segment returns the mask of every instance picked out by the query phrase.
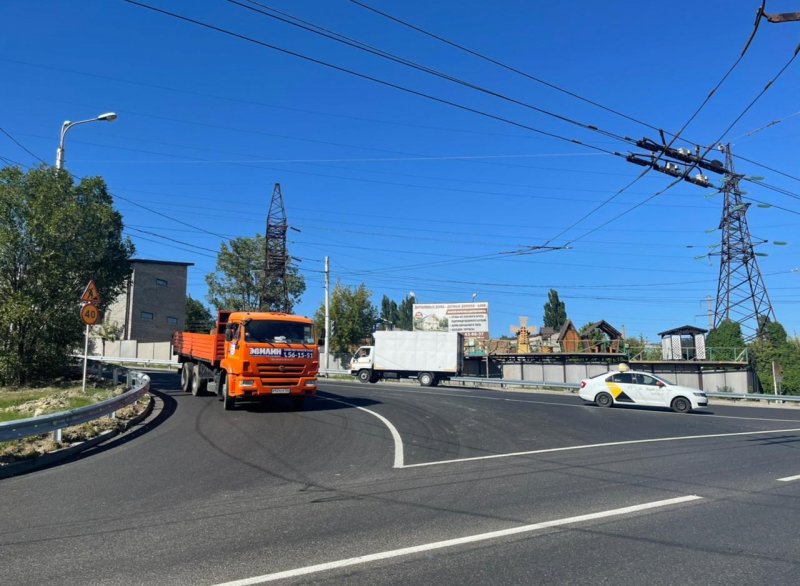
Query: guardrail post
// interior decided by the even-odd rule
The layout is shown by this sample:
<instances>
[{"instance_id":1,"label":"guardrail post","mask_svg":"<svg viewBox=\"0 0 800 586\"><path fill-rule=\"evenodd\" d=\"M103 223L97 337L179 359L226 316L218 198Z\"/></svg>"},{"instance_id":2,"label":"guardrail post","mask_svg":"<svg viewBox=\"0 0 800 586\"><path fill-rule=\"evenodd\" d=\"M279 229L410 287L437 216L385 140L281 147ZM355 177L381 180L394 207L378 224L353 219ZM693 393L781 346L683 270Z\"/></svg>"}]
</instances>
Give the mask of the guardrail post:
<instances>
[{"instance_id":1,"label":"guardrail post","mask_svg":"<svg viewBox=\"0 0 800 586\"><path fill-rule=\"evenodd\" d=\"M118 384L119 376L120 369L119 369L115 367L112 372L112 382L115 386Z\"/></svg>"},{"instance_id":2,"label":"guardrail post","mask_svg":"<svg viewBox=\"0 0 800 586\"><path fill-rule=\"evenodd\" d=\"M62 439L62 428L57 428L59 429L55 429L52 433L52 440L58 443L61 443Z\"/></svg>"},{"instance_id":3,"label":"guardrail post","mask_svg":"<svg viewBox=\"0 0 800 586\"><path fill-rule=\"evenodd\" d=\"M129 370L127 371L126 372L126 388L131 388L132 384L132 376L130 370Z\"/></svg>"}]
</instances>

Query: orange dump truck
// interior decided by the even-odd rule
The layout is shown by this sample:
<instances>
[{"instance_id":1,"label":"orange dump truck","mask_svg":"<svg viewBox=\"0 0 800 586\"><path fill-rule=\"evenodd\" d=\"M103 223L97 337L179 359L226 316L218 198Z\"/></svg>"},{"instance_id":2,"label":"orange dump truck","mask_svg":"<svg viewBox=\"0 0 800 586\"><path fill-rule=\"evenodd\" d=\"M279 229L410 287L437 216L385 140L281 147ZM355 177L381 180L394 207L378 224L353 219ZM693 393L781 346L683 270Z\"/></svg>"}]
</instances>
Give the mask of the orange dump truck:
<instances>
[{"instance_id":1,"label":"orange dump truck","mask_svg":"<svg viewBox=\"0 0 800 586\"><path fill-rule=\"evenodd\" d=\"M275 396L289 396L295 408L302 408L305 396L316 394L316 382L319 366L319 357L313 322L309 318L281 313L261 312L239 312L219 311L215 329L209 334L177 332L173 335L173 347L181 367L181 388L195 395L203 394L206 390L218 395L226 410L232 409L237 399L257 399Z\"/></svg>"}]
</instances>

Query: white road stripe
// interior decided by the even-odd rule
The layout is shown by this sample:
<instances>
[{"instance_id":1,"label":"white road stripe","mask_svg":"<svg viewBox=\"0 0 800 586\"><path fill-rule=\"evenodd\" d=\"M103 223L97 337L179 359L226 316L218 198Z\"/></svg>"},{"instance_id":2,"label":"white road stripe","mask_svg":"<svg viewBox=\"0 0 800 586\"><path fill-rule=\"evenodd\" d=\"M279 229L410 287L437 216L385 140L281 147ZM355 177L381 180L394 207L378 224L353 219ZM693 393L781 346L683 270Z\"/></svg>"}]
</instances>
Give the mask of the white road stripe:
<instances>
[{"instance_id":1,"label":"white road stripe","mask_svg":"<svg viewBox=\"0 0 800 586\"><path fill-rule=\"evenodd\" d=\"M466 462L513 457L596 448L638 444L716 438L783 433L793 433L800 432L800 428L791 429L727 433L702 435L682 436L613 442L573 446L536 450L464 458L420 463L402 466L406 468L412 468Z\"/></svg>"},{"instance_id":2,"label":"white road stripe","mask_svg":"<svg viewBox=\"0 0 800 586\"><path fill-rule=\"evenodd\" d=\"M506 537L571 524L629 514L703 499L695 494L671 499L662 500L605 511L527 525L463 537L365 555L259 576L219 584L215 586L249 586L282 579L291 578L352 566L462 545Z\"/></svg>"},{"instance_id":3,"label":"white road stripe","mask_svg":"<svg viewBox=\"0 0 800 586\"><path fill-rule=\"evenodd\" d=\"M317 395L317 398L341 403L363 411L372 415L384 423L387 427L393 439L394 445L394 457L393 468L404 468L404 446L399 432L391 422L383 416L369 409L335 398Z\"/></svg>"},{"instance_id":4,"label":"white road stripe","mask_svg":"<svg viewBox=\"0 0 800 586\"><path fill-rule=\"evenodd\" d=\"M777 479L778 481L785 482L789 482L797 480L800 480L800 475L796 475L794 476L786 477Z\"/></svg>"}]
</instances>

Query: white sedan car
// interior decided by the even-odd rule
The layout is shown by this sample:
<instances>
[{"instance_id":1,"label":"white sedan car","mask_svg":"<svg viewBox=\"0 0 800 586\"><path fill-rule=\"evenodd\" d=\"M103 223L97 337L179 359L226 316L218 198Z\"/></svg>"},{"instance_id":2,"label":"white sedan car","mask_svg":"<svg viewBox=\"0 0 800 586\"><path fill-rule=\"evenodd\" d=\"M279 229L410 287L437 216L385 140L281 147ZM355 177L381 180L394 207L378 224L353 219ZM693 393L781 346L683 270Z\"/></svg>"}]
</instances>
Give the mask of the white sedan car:
<instances>
[{"instance_id":1,"label":"white sedan car","mask_svg":"<svg viewBox=\"0 0 800 586\"><path fill-rule=\"evenodd\" d=\"M615 404L626 404L667 407L676 412L683 413L708 406L707 394L698 389L673 384L649 373L629 370L622 372L611 372L581 381L580 385L579 396L586 401L593 402L600 406L609 407Z\"/></svg>"}]
</instances>

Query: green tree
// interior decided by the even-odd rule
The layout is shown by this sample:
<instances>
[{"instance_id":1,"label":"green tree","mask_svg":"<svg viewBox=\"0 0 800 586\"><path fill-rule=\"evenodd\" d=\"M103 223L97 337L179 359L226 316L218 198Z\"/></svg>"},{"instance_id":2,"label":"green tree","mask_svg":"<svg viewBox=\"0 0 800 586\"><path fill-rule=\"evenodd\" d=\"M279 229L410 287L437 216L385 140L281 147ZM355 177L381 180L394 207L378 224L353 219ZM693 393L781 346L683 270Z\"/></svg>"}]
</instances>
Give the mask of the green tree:
<instances>
[{"instance_id":1,"label":"green tree","mask_svg":"<svg viewBox=\"0 0 800 586\"><path fill-rule=\"evenodd\" d=\"M210 311L199 301L187 294L185 316L186 328L188 332L208 333L215 325L215 321Z\"/></svg>"},{"instance_id":2,"label":"green tree","mask_svg":"<svg viewBox=\"0 0 800 586\"><path fill-rule=\"evenodd\" d=\"M279 282L270 282L264 292L264 265L266 238L258 234L253 237L240 237L221 244L216 263L216 272L207 274L205 278L208 286L208 300L215 309L227 309L239 311L279 311L283 309L283 290ZM286 277L288 296L287 312L291 313L294 306L305 291L305 281L293 264L288 263Z\"/></svg>"},{"instance_id":3,"label":"green tree","mask_svg":"<svg viewBox=\"0 0 800 586\"><path fill-rule=\"evenodd\" d=\"M396 324L396 329L405 330L409 331L413 329L413 310L414 298L410 296L406 296L400 303L398 307L398 318Z\"/></svg>"},{"instance_id":4,"label":"green tree","mask_svg":"<svg viewBox=\"0 0 800 586\"><path fill-rule=\"evenodd\" d=\"M565 303L560 300L556 290L551 289L548 294L548 301L544 306L543 326L552 328L558 330L566 322L567 318Z\"/></svg>"},{"instance_id":5,"label":"green tree","mask_svg":"<svg viewBox=\"0 0 800 586\"><path fill-rule=\"evenodd\" d=\"M371 293L362 282L357 288L348 287L337 282L331 293L329 310L330 314L331 330L329 334L331 353L348 353L353 351L370 337L378 317L377 310L370 301ZM324 328L324 302L316 312L315 320L319 332Z\"/></svg>"},{"instance_id":6,"label":"green tree","mask_svg":"<svg viewBox=\"0 0 800 586\"><path fill-rule=\"evenodd\" d=\"M723 320L717 328L711 330L706 337L706 347L708 351L707 355L710 360L715 360L730 361L737 360L745 347L745 343L742 334L740 324L729 320Z\"/></svg>"},{"instance_id":7,"label":"green tree","mask_svg":"<svg viewBox=\"0 0 800 586\"><path fill-rule=\"evenodd\" d=\"M94 279L102 300L101 311L122 291L123 284L130 273L130 259L134 251L133 244L122 235L123 227L121 215L113 208L112 198L100 177L85 178L76 184L68 173L42 166L25 172L15 166L0 169L0 383L17 384L46 379L68 363L70 350L81 346L84 330L79 317L79 298L89 280Z\"/></svg>"},{"instance_id":8,"label":"green tree","mask_svg":"<svg viewBox=\"0 0 800 586\"><path fill-rule=\"evenodd\" d=\"M384 295L381 301L381 305L380 318L383 328L391 330L392 329L399 328L398 323L400 316L397 303Z\"/></svg>"},{"instance_id":9,"label":"green tree","mask_svg":"<svg viewBox=\"0 0 800 586\"><path fill-rule=\"evenodd\" d=\"M797 340L789 339L782 325L777 322L765 322L761 331L763 333L749 345L751 361L758 377L763 392L772 393L774 388L773 363L783 372L782 381L779 386L783 394L800 394L800 345Z\"/></svg>"}]
</instances>

